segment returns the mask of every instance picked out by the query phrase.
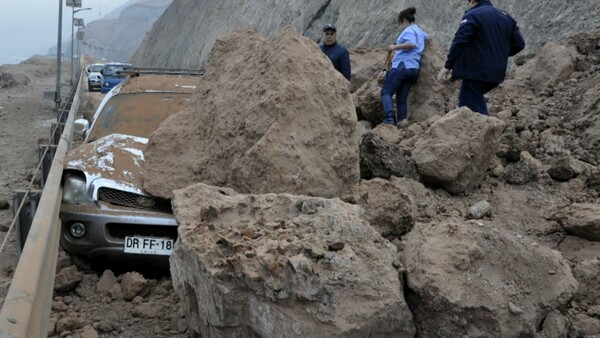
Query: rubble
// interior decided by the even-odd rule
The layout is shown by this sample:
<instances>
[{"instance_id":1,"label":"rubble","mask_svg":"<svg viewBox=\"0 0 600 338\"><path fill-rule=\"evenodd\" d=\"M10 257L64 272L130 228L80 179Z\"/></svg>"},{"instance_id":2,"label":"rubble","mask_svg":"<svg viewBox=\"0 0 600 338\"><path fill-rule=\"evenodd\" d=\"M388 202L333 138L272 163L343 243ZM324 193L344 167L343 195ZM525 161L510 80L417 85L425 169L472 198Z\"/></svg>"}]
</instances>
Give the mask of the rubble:
<instances>
[{"instance_id":1,"label":"rubble","mask_svg":"<svg viewBox=\"0 0 600 338\"><path fill-rule=\"evenodd\" d=\"M362 218L360 207L344 203L339 200L280 194L250 195L238 194L230 189L199 184L175 192L174 211L179 223L179 238L170 261L173 283L186 311L190 332L203 336L267 337L274 336L324 336L328 337L377 336L413 337L415 333L411 314L404 300L402 279L393 264L397 250Z\"/></svg>"}]
</instances>

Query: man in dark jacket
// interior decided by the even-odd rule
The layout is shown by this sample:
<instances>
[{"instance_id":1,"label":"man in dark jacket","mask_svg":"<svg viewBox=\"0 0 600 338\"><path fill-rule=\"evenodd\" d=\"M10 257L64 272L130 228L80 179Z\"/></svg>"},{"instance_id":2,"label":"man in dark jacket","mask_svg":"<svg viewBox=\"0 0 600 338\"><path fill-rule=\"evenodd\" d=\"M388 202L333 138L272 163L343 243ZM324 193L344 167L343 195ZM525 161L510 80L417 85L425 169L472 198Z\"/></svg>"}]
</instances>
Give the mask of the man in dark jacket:
<instances>
[{"instance_id":1,"label":"man in dark jacket","mask_svg":"<svg viewBox=\"0 0 600 338\"><path fill-rule=\"evenodd\" d=\"M336 70L341 73L344 77L350 81L351 77L351 67L349 53L347 49L342 45L337 43L337 36L336 38L337 28L332 24L327 24L323 29L323 43L320 47L323 52L327 55L332 62Z\"/></svg>"},{"instance_id":2,"label":"man in dark jacket","mask_svg":"<svg viewBox=\"0 0 600 338\"><path fill-rule=\"evenodd\" d=\"M508 58L515 55L524 49L525 43L515 20L505 12L495 8L489 0L468 0L470 8L465 14L452 42L445 65L438 75L438 81L446 80L451 70L453 79L462 79L462 83L459 97L459 107L465 106L478 113L489 115L484 95L504 81L506 75Z\"/></svg>"}]
</instances>

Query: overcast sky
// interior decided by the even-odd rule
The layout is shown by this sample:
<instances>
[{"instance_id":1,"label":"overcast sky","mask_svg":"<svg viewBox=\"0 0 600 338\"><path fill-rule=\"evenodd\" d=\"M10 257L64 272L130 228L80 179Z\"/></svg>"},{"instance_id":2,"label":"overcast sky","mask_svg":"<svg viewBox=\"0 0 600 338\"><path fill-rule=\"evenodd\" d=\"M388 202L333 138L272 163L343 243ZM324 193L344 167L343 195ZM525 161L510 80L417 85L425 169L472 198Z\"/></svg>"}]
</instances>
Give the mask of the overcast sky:
<instances>
[{"instance_id":1,"label":"overcast sky","mask_svg":"<svg viewBox=\"0 0 600 338\"><path fill-rule=\"evenodd\" d=\"M0 0L0 64L17 63L35 54L46 54L49 48L57 44L59 0ZM75 13L76 17L84 18L86 24L107 14L127 2L129 0L83 0L83 8L91 6L92 10ZM67 38L71 32L71 8L64 7L63 16L63 37ZM64 5L67 0L62 0Z\"/></svg>"}]
</instances>

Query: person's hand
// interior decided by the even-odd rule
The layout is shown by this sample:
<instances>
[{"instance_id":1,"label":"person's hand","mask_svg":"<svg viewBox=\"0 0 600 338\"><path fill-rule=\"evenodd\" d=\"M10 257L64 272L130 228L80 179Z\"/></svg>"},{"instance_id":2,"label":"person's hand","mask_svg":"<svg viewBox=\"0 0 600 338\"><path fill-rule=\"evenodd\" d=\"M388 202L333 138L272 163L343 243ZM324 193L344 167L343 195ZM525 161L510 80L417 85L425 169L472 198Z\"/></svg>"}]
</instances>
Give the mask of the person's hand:
<instances>
[{"instance_id":1,"label":"person's hand","mask_svg":"<svg viewBox=\"0 0 600 338\"><path fill-rule=\"evenodd\" d=\"M444 67L443 67L438 74L437 78L437 82L440 83L449 81L451 73L450 70L449 70Z\"/></svg>"},{"instance_id":2,"label":"person's hand","mask_svg":"<svg viewBox=\"0 0 600 338\"><path fill-rule=\"evenodd\" d=\"M388 47L388 51L395 51L396 49L396 45L389 45Z\"/></svg>"}]
</instances>

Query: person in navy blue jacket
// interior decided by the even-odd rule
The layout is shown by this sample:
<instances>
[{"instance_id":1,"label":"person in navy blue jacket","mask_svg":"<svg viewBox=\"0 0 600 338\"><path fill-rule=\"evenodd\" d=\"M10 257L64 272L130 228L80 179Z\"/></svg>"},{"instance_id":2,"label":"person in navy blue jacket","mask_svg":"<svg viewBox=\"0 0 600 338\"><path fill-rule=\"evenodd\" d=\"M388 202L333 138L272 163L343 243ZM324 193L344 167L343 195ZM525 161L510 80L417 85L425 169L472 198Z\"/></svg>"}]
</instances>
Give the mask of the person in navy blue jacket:
<instances>
[{"instance_id":1,"label":"person in navy blue jacket","mask_svg":"<svg viewBox=\"0 0 600 338\"><path fill-rule=\"evenodd\" d=\"M489 115L484 95L504 81L506 75L508 58L517 54L525 48L525 42L515 20L505 12L495 8L489 0L468 0L470 8L463 17L458 30L452 42L445 65L438 75L438 81L445 81L452 70L452 79L462 79L459 98L459 107L465 106L478 113Z\"/></svg>"},{"instance_id":2,"label":"person in navy blue jacket","mask_svg":"<svg viewBox=\"0 0 600 338\"><path fill-rule=\"evenodd\" d=\"M331 24L327 24L323 29L323 44L320 45L321 50L327 55L332 62L335 69L343 75L347 80L351 81L351 64L348 50L342 45L337 43L337 29L335 25Z\"/></svg>"}]
</instances>

